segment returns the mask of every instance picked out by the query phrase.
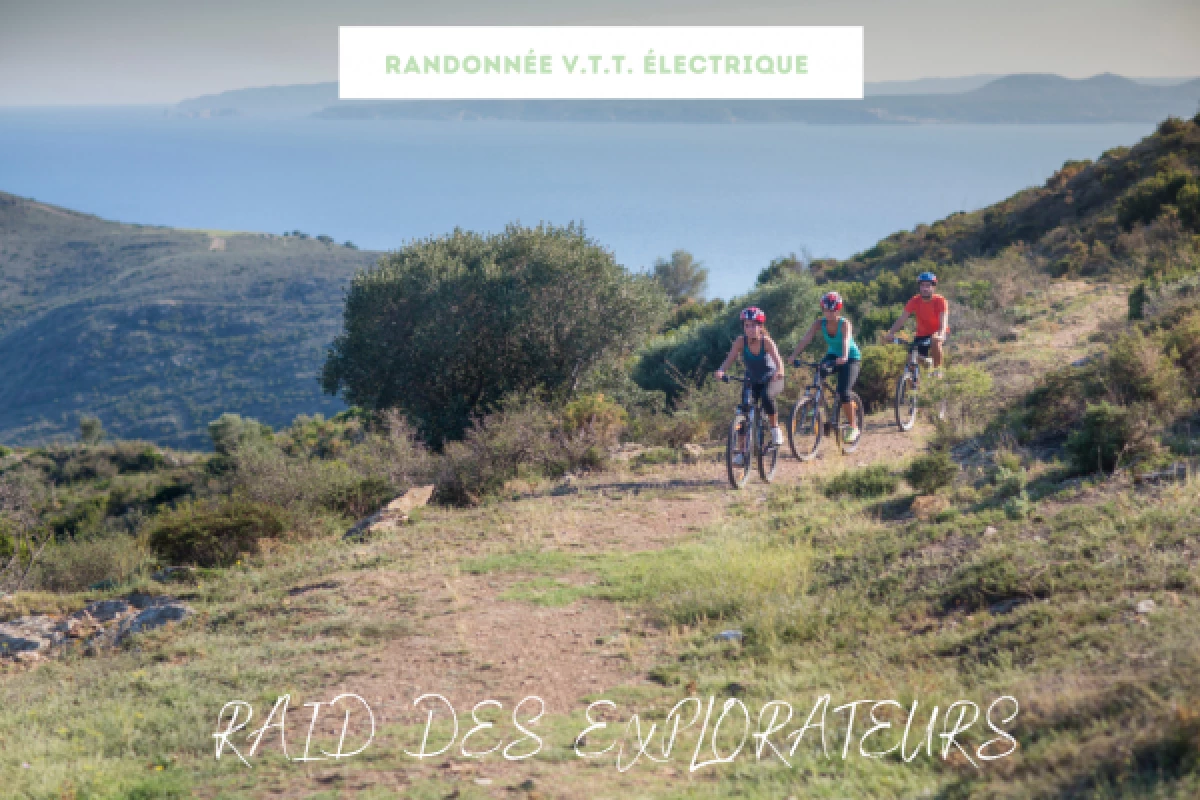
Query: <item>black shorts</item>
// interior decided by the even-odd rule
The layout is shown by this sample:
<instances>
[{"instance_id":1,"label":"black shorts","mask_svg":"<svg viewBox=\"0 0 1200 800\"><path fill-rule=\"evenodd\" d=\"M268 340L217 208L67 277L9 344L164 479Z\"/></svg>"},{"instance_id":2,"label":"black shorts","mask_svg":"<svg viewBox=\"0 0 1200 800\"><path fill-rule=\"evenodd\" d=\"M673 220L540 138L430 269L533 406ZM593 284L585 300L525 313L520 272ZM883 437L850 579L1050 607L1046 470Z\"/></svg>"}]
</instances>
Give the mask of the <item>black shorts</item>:
<instances>
[{"instance_id":1,"label":"black shorts","mask_svg":"<svg viewBox=\"0 0 1200 800\"><path fill-rule=\"evenodd\" d=\"M776 408L775 401L767 391L768 382L754 383L752 386L753 399L761 401L761 409L765 414L770 415L776 414Z\"/></svg>"},{"instance_id":2,"label":"black shorts","mask_svg":"<svg viewBox=\"0 0 1200 800\"><path fill-rule=\"evenodd\" d=\"M920 356L924 358L929 357L929 354L932 342L932 336L927 336L925 337L915 337L913 341Z\"/></svg>"},{"instance_id":3,"label":"black shorts","mask_svg":"<svg viewBox=\"0 0 1200 800\"><path fill-rule=\"evenodd\" d=\"M850 403L852 390L861 369L861 360L850 360L840 366L835 364L835 357L826 357L824 361L837 376L837 393L842 403Z\"/></svg>"}]
</instances>

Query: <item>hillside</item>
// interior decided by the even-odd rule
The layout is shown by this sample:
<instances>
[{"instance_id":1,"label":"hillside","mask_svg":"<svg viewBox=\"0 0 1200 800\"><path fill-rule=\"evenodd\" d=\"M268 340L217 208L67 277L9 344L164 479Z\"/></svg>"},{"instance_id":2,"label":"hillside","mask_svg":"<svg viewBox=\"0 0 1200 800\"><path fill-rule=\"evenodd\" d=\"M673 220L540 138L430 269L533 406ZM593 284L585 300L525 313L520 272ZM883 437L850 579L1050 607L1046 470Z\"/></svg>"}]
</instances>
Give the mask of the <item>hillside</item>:
<instances>
[{"instance_id":1,"label":"hillside","mask_svg":"<svg viewBox=\"0 0 1200 800\"><path fill-rule=\"evenodd\" d=\"M1183 224L1183 232L1197 233L1196 210L1187 194L1175 222L1157 219L1163 205L1173 205L1180 186L1154 188L1154 181L1167 175L1200 176L1200 133L1196 125L1175 118L1160 125L1157 132L1132 147L1113 148L1096 161L1069 161L1041 186L1029 188L995 204L973 212L956 214L937 222L893 234L842 264L828 265L828 275L855 276L870 275L920 259L943 264L960 263L967 259L993 256L1014 245L1026 246L1058 275L1136 274L1149 254L1139 249L1147 242L1127 236L1135 226Z\"/></svg>"},{"instance_id":2,"label":"hillside","mask_svg":"<svg viewBox=\"0 0 1200 800\"><path fill-rule=\"evenodd\" d=\"M340 325L342 288L355 271L374 262L378 255L296 237L180 230L115 223L0 192L0 357L6 368L0 387L0 442L31 443L76 434L79 414L96 414L115 435L192 448L207 446L206 424L227 410L242 413L277 426L288 424L297 413L337 412L341 403L320 394L315 375L325 349Z\"/></svg>"}]
</instances>

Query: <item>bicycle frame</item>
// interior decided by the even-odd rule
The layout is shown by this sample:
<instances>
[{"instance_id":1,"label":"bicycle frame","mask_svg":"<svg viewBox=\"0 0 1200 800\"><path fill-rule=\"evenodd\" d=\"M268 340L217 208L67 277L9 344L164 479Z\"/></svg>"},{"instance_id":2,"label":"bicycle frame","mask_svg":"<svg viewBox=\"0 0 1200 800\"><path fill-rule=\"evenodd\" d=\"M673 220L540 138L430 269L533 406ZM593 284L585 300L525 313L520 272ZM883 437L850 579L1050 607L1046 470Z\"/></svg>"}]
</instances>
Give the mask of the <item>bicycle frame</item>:
<instances>
[{"instance_id":1,"label":"bicycle frame","mask_svg":"<svg viewBox=\"0 0 1200 800\"><path fill-rule=\"evenodd\" d=\"M736 489L742 488L749 476L752 455L756 454L760 476L765 482L770 483L774 475L778 456L778 446L766 441L766 428L763 423L763 414L760 400L756 401L753 391L753 383L747 376L743 376L741 400L737 407L727 443L726 466L731 484ZM740 455L740 464L735 464L733 458L735 454ZM729 377L725 376L724 380L728 381Z\"/></svg>"},{"instance_id":2,"label":"bicycle frame","mask_svg":"<svg viewBox=\"0 0 1200 800\"><path fill-rule=\"evenodd\" d=\"M827 403L826 398L826 392L830 396L836 397L835 391L828 383L828 378L832 375L834 370L823 360L813 362L804 362L804 366L808 366L812 371L812 379L808 387L804 390L805 394L812 397L814 408L821 408L824 403L826 407L826 418L823 422L826 435L838 429L840 424L841 408L839 402ZM844 444L841 436L836 436L840 452L844 452Z\"/></svg>"}]
</instances>

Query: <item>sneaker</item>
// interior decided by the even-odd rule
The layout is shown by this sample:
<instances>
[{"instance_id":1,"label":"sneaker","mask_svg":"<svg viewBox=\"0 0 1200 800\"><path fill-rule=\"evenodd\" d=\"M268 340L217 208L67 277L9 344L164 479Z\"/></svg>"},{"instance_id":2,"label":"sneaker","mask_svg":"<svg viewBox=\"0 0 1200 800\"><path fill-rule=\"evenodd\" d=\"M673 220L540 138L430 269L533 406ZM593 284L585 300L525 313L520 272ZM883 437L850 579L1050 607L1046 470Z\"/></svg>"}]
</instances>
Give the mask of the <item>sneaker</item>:
<instances>
[{"instance_id":1,"label":"sneaker","mask_svg":"<svg viewBox=\"0 0 1200 800\"><path fill-rule=\"evenodd\" d=\"M844 441L848 444L853 444L857 442L860 436L860 430L856 427L851 427L846 432L844 436Z\"/></svg>"},{"instance_id":2,"label":"sneaker","mask_svg":"<svg viewBox=\"0 0 1200 800\"><path fill-rule=\"evenodd\" d=\"M772 428L772 444L775 446L782 446L784 443L784 437L781 428L777 426Z\"/></svg>"},{"instance_id":3,"label":"sneaker","mask_svg":"<svg viewBox=\"0 0 1200 800\"><path fill-rule=\"evenodd\" d=\"M932 367L933 361L931 357L926 356L920 358L921 365L927 368Z\"/></svg>"}]
</instances>

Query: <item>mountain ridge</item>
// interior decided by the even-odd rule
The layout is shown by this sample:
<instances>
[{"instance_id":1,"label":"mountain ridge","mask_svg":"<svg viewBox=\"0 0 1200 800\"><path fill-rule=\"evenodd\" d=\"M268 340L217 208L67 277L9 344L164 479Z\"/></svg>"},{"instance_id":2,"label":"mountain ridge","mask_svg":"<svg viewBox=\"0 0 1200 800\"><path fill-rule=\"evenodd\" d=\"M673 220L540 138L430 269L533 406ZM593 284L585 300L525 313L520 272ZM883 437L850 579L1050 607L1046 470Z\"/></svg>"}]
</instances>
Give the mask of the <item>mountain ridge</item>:
<instances>
[{"instance_id":1,"label":"mountain ridge","mask_svg":"<svg viewBox=\"0 0 1200 800\"><path fill-rule=\"evenodd\" d=\"M1131 79L1108 72L1076 80L1049 73L1022 73L998 76L973 76L868 84L862 100L398 100L338 100L336 83L249 88L184 100L171 112L192 116L219 116L233 114L311 116L331 120L361 120L382 119L625 122L734 123L803 122L813 124L905 124L928 123L998 124L1055 124L1156 122L1169 115L1190 116L1200 104L1200 79Z\"/></svg>"}]
</instances>

